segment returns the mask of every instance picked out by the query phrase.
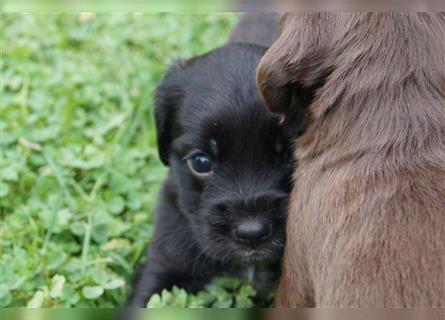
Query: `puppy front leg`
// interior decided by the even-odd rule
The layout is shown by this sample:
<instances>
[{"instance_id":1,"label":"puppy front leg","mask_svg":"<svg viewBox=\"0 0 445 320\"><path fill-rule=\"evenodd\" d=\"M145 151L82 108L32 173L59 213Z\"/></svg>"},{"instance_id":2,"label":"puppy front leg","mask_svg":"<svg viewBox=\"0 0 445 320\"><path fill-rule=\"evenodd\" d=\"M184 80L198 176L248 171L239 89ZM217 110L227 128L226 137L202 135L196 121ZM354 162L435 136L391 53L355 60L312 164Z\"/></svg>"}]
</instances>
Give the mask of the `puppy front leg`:
<instances>
[{"instance_id":1,"label":"puppy front leg","mask_svg":"<svg viewBox=\"0 0 445 320\"><path fill-rule=\"evenodd\" d=\"M210 266L203 271L203 265L198 261L194 261L192 258L197 256L196 252L191 252L188 256L183 255L188 251L181 250L181 245L170 244L166 246L166 242L161 237L152 244L147 259L136 273L133 283L133 290L127 302L127 307L132 308L138 308L145 307L151 296L157 293L161 293L165 289L170 290L174 285L182 288L189 292L193 293L198 291L204 287L211 277Z\"/></svg>"},{"instance_id":2,"label":"puppy front leg","mask_svg":"<svg viewBox=\"0 0 445 320\"><path fill-rule=\"evenodd\" d=\"M159 293L164 289L170 289L178 277L175 273L171 274L169 270L163 268L162 264L155 260L148 259L137 272L133 284L132 292L127 302L127 307L132 308L142 308L146 307L148 301L153 294Z\"/></svg>"},{"instance_id":3,"label":"puppy front leg","mask_svg":"<svg viewBox=\"0 0 445 320\"><path fill-rule=\"evenodd\" d=\"M184 259L178 251L178 255L172 257L164 252L162 250L162 246L157 246L155 242L150 249L147 259L137 272L133 281L133 290L127 302L127 307L134 308L138 308L145 307L151 296L157 293L161 293L165 289L169 290L175 285L183 287L186 283L193 283L193 278L189 274L187 266L183 264Z\"/></svg>"}]
</instances>

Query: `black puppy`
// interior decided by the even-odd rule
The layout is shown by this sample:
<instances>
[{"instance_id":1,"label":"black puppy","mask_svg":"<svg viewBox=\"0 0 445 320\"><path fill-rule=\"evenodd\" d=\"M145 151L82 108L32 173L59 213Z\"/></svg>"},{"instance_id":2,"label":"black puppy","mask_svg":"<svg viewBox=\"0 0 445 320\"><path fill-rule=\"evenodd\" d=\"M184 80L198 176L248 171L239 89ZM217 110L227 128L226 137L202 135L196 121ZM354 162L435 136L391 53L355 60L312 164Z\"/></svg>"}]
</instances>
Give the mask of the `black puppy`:
<instances>
[{"instance_id":1,"label":"black puppy","mask_svg":"<svg viewBox=\"0 0 445 320\"><path fill-rule=\"evenodd\" d=\"M197 292L215 276L224 275L245 278L258 287L272 289L279 275L280 264L285 238L285 222L292 166L290 144L278 120L264 107L255 85L255 72L257 64L265 51L264 47L248 44L229 44L205 55L177 63L171 67L157 91L155 116L158 136L159 152L162 162L171 168L161 191L157 209L156 235L150 246L148 258L136 275L133 291L128 301L128 307L145 307L150 296L174 285L184 288L190 292Z\"/></svg>"}]
</instances>

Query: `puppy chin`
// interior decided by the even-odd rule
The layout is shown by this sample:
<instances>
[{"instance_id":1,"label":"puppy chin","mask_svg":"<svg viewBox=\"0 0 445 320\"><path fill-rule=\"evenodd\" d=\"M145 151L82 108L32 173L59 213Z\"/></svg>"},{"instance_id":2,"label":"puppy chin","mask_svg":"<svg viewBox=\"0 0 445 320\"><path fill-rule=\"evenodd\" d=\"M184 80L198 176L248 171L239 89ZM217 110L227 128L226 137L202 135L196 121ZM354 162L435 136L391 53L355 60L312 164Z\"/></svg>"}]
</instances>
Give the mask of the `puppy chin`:
<instances>
[{"instance_id":1,"label":"puppy chin","mask_svg":"<svg viewBox=\"0 0 445 320\"><path fill-rule=\"evenodd\" d=\"M228 240L218 242L207 239L201 235L201 241L202 239L201 247L205 254L212 259L220 262L224 264L229 264L242 267L252 265L268 265L278 259L277 254L270 248L257 248L253 249L249 248L241 248Z\"/></svg>"},{"instance_id":2,"label":"puppy chin","mask_svg":"<svg viewBox=\"0 0 445 320\"><path fill-rule=\"evenodd\" d=\"M268 265L274 262L278 259L278 255L270 248L266 248L262 249L241 249L237 250L233 257L233 262L241 266L246 266L255 265L257 266Z\"/></svg>"}]
</instances>

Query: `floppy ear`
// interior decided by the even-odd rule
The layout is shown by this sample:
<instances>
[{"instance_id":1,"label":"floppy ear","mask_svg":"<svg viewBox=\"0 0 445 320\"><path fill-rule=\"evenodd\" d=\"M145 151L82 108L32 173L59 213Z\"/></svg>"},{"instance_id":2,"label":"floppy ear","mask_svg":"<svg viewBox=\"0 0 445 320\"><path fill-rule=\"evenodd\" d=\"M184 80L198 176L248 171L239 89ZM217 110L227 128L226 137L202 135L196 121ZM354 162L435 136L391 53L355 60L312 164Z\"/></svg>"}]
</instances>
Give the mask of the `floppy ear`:
<instances>
[{"instance_id":1,"label":"floppy ear","mask_svg":"<svg viewBox=\"0 0 445 320\"><path fill-rule=\"evenodd\" d=\"M161 161L168 166L169 162L170 149L174 135L177 109L181 103L183 96L183 81L182 76L185 65L185 60L176 60L169 68L163 80L156 90L155 101L155 108L154 112L156 127L158 151Z\"/></svg>"},{"instance_id":2,"label":"floppy ear","mask_svg":"<svg viewBox=\"0 0 445 320\"><path fill-rule=\"evenodd\" d=\"M285 69L283 63L278 59L280 58L274 56L273 52L268 51L264 57L261 60L257 70L257 85L263 99L271 112L281 114L286 114L289 110L292 99L293 85L290 78Z\"/></svg>"},{"instance_id":3,"label":"floppy ear","mask_svg":"<svg viewBox=\"0 0 445 320\"><path fill-rule=\"evenodd\" d=\"M327 57L327 48L329 44L328 29L329 21L328 17L322 14L288 14L283 15L280 22L282 29L281 34L277 41L273 44L260 61L257 71L257 85L263 98L271 112L282 114L288 114L296 104L295 100L307 103L311 100L314 91L319 87L329 71Z\"/></svg>"}]
</instances>

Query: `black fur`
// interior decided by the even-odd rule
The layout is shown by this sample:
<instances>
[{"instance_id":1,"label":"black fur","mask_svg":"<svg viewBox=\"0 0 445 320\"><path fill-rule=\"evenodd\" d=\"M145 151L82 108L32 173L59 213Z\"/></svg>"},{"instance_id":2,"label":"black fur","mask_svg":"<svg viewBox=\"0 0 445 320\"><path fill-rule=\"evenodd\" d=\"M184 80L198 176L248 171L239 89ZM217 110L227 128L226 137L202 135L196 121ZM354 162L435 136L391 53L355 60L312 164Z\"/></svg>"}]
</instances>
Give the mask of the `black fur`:
<instances>
[{"instance_id":1,"label":"black fur","mask_svg":"<svg viewBox=\"0 0 445 320\"><path fill-rule=\"evenodd\" d=\"M156 232L146 261L136 275L133 291L128 301L128 307L144 307L151 295L176 285L190 292L198 291L215 276L226 275L247 278L260 289L272 289L278 277L285 236L285 218L291 182L289 178L293 167L289 139L276 117L267 111L256 89L255 80L256 66L267 48L250 44L229 44L204 55L187 61L179 61L172 66L157 90L155 115L160 159L171 168L160 194L157 210ZM213 174L206 177L196 177L189 168L185 159L198 150L210 156L213 163ZM234 230L247 221L257 222L270 229L266 236L253 242L245 242L234 236Z\"/></svg>"}]
</instances>

